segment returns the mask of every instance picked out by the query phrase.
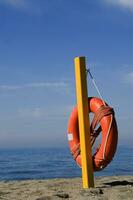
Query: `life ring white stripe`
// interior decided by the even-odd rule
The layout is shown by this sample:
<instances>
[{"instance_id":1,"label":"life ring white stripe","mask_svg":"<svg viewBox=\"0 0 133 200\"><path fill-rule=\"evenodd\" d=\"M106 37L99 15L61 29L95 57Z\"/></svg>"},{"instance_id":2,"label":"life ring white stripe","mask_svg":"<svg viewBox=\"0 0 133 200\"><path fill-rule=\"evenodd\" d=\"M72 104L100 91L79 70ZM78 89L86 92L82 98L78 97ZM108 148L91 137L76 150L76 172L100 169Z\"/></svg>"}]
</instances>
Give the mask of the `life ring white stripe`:
<instances>
[{"instance_id":1,"label":"life ring white stripe","mask_svg":"<svg viewBox=\"0 0 133 200\"><path fill-rule=\"evenodd\" d=\"M72 141L73 139L73 134L70 134L69 132L68 137L68 141Z\"/></svg>"}]
</instances>

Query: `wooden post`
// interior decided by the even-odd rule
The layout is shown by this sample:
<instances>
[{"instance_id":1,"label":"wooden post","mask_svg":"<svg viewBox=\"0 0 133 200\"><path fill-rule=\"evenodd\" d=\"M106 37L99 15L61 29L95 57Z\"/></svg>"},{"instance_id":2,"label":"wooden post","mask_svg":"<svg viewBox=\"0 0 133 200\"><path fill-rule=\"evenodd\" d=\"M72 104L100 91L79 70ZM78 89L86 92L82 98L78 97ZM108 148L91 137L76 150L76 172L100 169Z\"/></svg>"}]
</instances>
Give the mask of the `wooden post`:
<instances>
[{"instance_id":1,"label":"wooden post","mask_svg":"<svg viewBox=\"0 0 133 200\"><path fill-rule=\"evenodd\" d=\"M76 57L74 61L75 61L75 68L76 88L77 99L78 113L79 124L80 140L81 155L82 167L82 174L83 188L95 187L94 186L93 166L92 163L92 155L90 139L90 124L88 114L89 113L88 108L88 100L87 83L86 74L87 76L86 69L85 57Z\"/></svg>"}]
</instances>

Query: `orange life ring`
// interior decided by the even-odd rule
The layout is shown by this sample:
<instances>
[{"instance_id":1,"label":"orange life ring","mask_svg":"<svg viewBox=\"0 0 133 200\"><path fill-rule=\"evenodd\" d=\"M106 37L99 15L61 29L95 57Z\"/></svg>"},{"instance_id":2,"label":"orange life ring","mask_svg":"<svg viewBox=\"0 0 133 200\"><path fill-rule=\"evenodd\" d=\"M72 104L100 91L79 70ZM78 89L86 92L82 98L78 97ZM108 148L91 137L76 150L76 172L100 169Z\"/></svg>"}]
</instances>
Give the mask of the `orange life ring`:
<instances>
[{"instance_id":1,"label":"orange life ring","mask_svg":"<svg viewBox=\"0 0 133 200\"><path fill-rule=\"evenodd\" d=\"M102 132L102 137L100 146L96 153L92 156L94 172L95 171L99 171L107 166L111 161L115 153L117 147L118 133L116 121L114 115L113 109L112 109L102 100L96 97L92 97L88 98L88 103L89 111L93 113L94 117L93 122L91 126L91 142L92 146L95 140L95 139L101 130ZM81 167L82 166L81 162L80 147L79 128L78 121L78 115L77 106L75 106L71 113L68 125L68 138L71 154L72 152L73 157L78 165ZM100 126L96 132L95 129L98 123L100 123Z\"/></svg>"}]
</instances>

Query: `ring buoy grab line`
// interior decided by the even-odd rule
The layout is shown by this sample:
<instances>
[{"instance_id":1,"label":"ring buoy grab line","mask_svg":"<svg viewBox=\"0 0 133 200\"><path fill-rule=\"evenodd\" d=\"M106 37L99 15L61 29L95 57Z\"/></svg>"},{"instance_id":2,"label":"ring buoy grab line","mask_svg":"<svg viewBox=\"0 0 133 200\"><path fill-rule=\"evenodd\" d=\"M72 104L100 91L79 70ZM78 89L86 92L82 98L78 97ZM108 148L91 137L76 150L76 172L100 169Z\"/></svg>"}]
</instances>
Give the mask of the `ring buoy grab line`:
<instances>
[{"instance_id":1,"label":"ring buoy grab line","mask_svg":"<svg viewBox=\"0 0 133 200\"><path fill-rule=\"evenodd\" d=\"M90 97L89 99L88 97L88 102L89 112L92 112L94 115L90 129L91 145L92 147L98 135L102 132L102 137L100 146L97 150L92 157L93 165L93 170L95 171L99 171L106 167L111 161L113 158L116 151L118 138L118 132L117 125L114 114L113 108L109 107L104 101L96 97ZM68 140L71 153L74 159L79 166L82 167L81 157L80 150L80 141L79 130L78 117L78 113L77 106L75 106L71 113L70 118L68 124ZM100 125L98 129L96 130L98 124Z\"/></svg>"}]
</instances>

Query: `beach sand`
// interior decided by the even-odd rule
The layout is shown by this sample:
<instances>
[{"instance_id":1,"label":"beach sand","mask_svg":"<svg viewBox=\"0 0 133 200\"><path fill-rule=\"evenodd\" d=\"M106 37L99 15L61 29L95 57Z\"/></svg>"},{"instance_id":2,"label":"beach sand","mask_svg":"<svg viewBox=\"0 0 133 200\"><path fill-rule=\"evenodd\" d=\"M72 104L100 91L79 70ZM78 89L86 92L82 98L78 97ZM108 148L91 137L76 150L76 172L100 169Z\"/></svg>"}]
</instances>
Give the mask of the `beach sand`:
<instances>
[{"instance_id":1,"label":"beach sand","mask_svg":"<svg viewBox=\"0 0 133 200\"><path fill-rule=\"evenodd\" d=\"M95 178L95 188L87 189L83 189L82 186L82 182L81 178L63 179L39 180L19 181L1 181L0 184L0 200L59 200L63 199L78 200L127 200L133 200L133 176L114 176L112 177L99 177Z\"/></svg>"}]
</instances>

